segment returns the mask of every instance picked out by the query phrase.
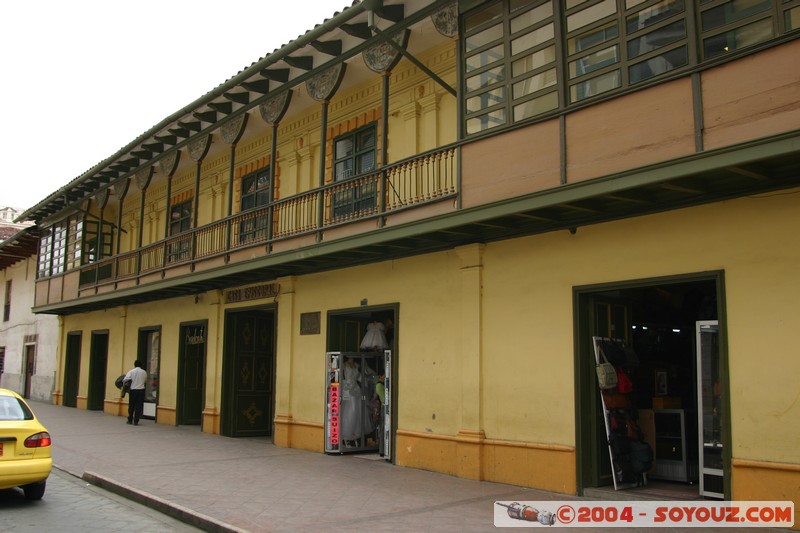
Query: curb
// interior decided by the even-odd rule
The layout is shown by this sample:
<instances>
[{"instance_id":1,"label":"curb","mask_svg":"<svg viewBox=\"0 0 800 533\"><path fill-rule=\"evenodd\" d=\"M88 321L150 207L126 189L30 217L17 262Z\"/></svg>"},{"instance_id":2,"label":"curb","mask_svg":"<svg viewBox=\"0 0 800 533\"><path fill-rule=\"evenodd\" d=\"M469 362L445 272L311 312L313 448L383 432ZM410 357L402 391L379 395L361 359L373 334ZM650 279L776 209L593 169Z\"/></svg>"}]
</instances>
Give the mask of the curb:
<instances>
[{"instance_id":1,"label":"curb","mask_svg":"<svg viewBox=\"0 0 800 533\"><path fill-rule=\"evenodd\" d=\"M86 471L80 478L89 483L141 504L190 525L211 533L249 533L248 531L225 523L151 494L120 483L96 473Z\"/></svg>"}]
</instances>

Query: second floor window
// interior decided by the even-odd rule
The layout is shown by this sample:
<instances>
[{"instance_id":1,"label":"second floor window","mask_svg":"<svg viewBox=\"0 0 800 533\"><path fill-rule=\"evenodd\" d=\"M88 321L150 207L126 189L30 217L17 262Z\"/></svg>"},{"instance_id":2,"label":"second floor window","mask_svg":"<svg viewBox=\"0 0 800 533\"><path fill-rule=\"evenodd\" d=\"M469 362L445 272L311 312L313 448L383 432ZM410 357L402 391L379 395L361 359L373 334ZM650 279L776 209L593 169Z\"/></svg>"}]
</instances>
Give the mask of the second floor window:
<instances>
[{"instance_id":1,"label":"second floor window","mask_svg":"<svg viewBox=\"0 0 800 533\"><path fill-rule=\"evenodd\" d=\"M192 215L192 200L187 200L182 202L172 205L170 211L170 236L173 236L188 230L191 229Z\"/></svg>"},{"instance_id":2,"label":"second floor window","mask_svg":"<svg viewBox=\"0 0 800 533\"><path fill-rule=\"evenodd\" d=\"M267 229L268 215L258 208L266 206L270 199L270 169L267 167L242 178L240 210L243 218L239 225L239 243L263 240L267 237ZM248 214L248 210L253 212Z\"/></svg>"},{"instance_id":3,"label":"second floor window","mask_svg":"<svg viewBox=\"0 0 800 533\"><path fill-rule=\"evenodd\" d=\"M111 256L113 248L113 226L107 222L102 222L95 220L84 220L82 263L89 264ZM67 235L66 227L64 234Z\"/></svg>"},{"instance_id":4,"label":"second floor window","mask_svg":"<svg viewBox=\"0 0 800 533\"><path fill-rule=\"evenodd\" d=\"M336 138L334 142L334 181L339 181L351 178L375 170L377 158L376 154L377 142L376 126L373 124L366 127Z\"/></svg>"},{"instance_id":5,"label":"second floor window","mask_svg":"<svg viewBox=\"0 0 800 533\"><path fill-rule=\"evenodd\" d=\"M464 82L464 133L468 136L496 128L503 128L597 96L635 86L646 81L777 37L796 30L800 24L800 0L702 0L698 2L683 0L583 0L497 0L482 3L464 15L462 43ZM559 101L559 80L566 82Z\"/></svg>"},{"instance_id":6,"label":"second floor window","mask_svg":"<svg viewBox=\"0 0 800 533\"><path fill-rule=\"evenodd\" d=\"M245 211L266 205L269 200L270 184L269 167L248 175L242 178L241 211Z\"/></svg>"},{"instance_id":7,"label":"second floor window","mask_svg":"<svg viewBox=\"0 0 800 533\"><path fill-rule=\"evenodd\" d=\"M88 263L96 259L94 249L95 244L86 248L83 230L84 221L82 216L72 216L44 230L40 236L37 276L41 278L61 274L66 270L70 270L79 267L82 263ZM107 229L107 244L110 250L112 236L111 236L110 224ZM97 221L93 227L96 235ZM87 254L85 259L83 254Z\"/></svg>"},{"instance_id":8,"label":"second floor window","mask_svg":"<svg viewBox=\"0 0 800 533\"><path fill-rule=\"evenodd\" d=\"M169 227L170 237L176 236L186 232L192 228L192 199L175 204L170 207L170 223ZM190 255L191 241L191 235L189 234L182 238L172 240L168 245L167 252L167 262L170 263L180 262L189 259Z\"/></svg>"},{"instance_id":9,"label":"second floor window","mask_svg":"<svg viewBox=\"0 0 800 533\"><path fill-rule=\"evenodd\" d=\"M339 182L365 175L375 170L377 166L377 135L375 123L338 137L334 141L334 181ZM351 184L336 189L332 198L332 214L335 219L347 218L355 214L368 212L376 209L377 189L376 180L362 179L356 180Z\"/></svg>"}]
</instances>

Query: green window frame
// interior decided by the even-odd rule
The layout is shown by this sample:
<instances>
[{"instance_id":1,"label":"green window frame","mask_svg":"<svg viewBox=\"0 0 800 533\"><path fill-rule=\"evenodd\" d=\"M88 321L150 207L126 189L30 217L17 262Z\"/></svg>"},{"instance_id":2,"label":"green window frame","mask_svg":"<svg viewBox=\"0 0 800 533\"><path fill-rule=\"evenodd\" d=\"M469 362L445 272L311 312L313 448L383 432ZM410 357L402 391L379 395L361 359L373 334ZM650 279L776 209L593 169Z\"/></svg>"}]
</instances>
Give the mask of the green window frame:
<instances>
[{"instance_id":1,"label":"green window frame","mask_svg":"<svg viewBox=\"0 0 800 533\"><path fill-rule=\"evenodd\" d=\"M52 274L52 251L53 243L52 228L48 228L43 230L40 236L39 242L37 279L48 277Z\"/></svg>"},{"instance_id":2,"label":"green window frame","mask_svg":"<svg viewBox=\"0 0 800 533\"><path fill-rule=\"evenodd\" d=\"M333 142L333 182L344 182L353 179L353 183L339 188L332 194L332 215L334 219L348 217L357 213L363 213L372 211L376 209L377 194L377 182L370 180L355 180L377 170L377 126L375 122L366 126L336 137Z\"/></svg>"},{"instance_id":3,"label":"green window frame","mask_svg":"<svg viewBox=\"0 0 800 533\"><path fill-rule=\"evenodd\" d=\"M270 167L265 167L242 178L241 185L240 212L245 213L265 208L270 203L271 194ZM239 232L238 239L240 243L261 241L267 238L268 224L268 213L259 213L246 218L239 223Z\"/></svg>"},{"instance_id":4,"label":"green window frame","mask_svg":"<svg viewBox=\"0 0 800 533\"><path fill-rule=\"evenodd\" d=\"M113 246L113 226L110 222L95 220L83 220L83 229L82 252L81 261L84 265L93 263L112 256ZM67 234L66 225L64 231L65 239Z\"/></svg>"},{"instance_id":5,"label":"green window frame","mask_svg":"<svg viewBox=\"0 0 800 533\"><path fill-rule=\"evenodd\" d=\"M81 266L84 247L83 220L83 216L72 216L44 230L40 236L39 245L39 252L37 262L37 278L42 278L60 274L64 272Z\"/></svg>"},{"instance_id":6,"label":"green window frame","mask_svg":"<svg viewBox=\"0 0 800 533\"><path fill-rule=\"evenodd\" d=\"M593 98L636 87L703 62L774 39L784 34L800 30L800 0L563 0L496 0L481 4L461 16L461 29L463 136L468 137L538 118L546 118L555 111L584 103Z\"/></svg>"},{"instance_id":7,"label":"green window frame","mask_svg":"<svg viewBox=\"0 0 800 533\"><path fill-rule=\"evenodd\" d=\"M179 235L188 231L192 228L192 216L193 208L191 199L176 203L170 206L170 213L169 236L171 237ZM182 238L170 243L167 248L167 263L173 263L186 260L190 257L191 243L189 239Z\"/></svg>"},{"instance_id":8,"label":"green window frame","mask_svg":"<svg viewBox=\"0 0 800 533\"><path fill-rule=\"evenodd\" d=\"M689 51L687 3L693 0L602 0L594 3L587 2L566 11L566 51L568 70L568 102L575 103L612 91L625 88L689 65L690 60Z\"/></svg>"},{"instance_id":9,"label":"green window frame","mask_svg":"<svg viewBox=\"0 0 800 533\"><path fill-rule=\"evenodd\" d=\"M466 135L470 135L517 122L557 109L559 104L558 87L557 53L555 41L556 29L553 0L497 0L467 15L464 19L464 38L462 42L464 61L464 102Z\"/></svg>"}]
</instances>

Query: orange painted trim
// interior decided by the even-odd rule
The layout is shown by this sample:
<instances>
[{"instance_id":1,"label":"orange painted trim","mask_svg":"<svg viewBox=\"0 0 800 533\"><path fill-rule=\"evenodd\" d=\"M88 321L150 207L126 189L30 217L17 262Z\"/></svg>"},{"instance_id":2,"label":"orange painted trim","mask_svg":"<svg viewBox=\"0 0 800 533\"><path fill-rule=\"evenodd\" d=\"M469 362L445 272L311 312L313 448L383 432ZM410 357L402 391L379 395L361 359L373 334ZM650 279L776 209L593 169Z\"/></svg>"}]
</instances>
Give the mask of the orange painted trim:
<instances>
[{"instance_id":1,"label":"orange painted trim","mask_svg":"<svg viewBox=\"0 0 800 533\"><path fill-rule=\"evenodd\" d=\"M746 468L757 469L774 470L792 472L800 472L800 464L788 463L782 463L763 461L744 459L738 459L734 458L732 461L732 466L736 468Z\"/></svg>"},{"instance_id":2,"label":"orange painted trim","mask_svg":"<svg viewBox=\"0 0 800 533\"><path fill-rule=\"evenodd\" d=\"M425 439L448 441L461 443L474 444L480 444L488 446L498 446L553 451L571 453L575 453L575 447L564 445L548 443L539 443L490 439L482 438L483 432L467 431L462 431L456 436L434 434L404 430L397 430L397 436L401 436Z\"/></svg>"}]
</instances>

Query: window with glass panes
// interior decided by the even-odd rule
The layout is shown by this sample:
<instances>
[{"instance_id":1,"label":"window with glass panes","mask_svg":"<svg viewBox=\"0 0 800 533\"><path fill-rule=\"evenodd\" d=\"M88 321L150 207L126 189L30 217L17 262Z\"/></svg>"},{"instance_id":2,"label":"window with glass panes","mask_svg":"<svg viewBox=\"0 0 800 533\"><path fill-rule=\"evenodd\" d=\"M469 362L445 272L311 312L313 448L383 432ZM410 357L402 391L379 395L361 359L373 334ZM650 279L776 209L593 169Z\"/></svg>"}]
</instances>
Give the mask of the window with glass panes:
<instances>
[{"instance_id":1,"label":"window with glass panes","mask_svg":"<svg viewBox=\"0 0 800 533\"><path fill-rule=\"evenodd\" d=\"M66 261L66 269L69 270L79 267L81 263L81 244L83 237L83 218L78 216L69 218L67 226Z\"/></svg>"},{"instance_id":2,"label":"window with glass panes","mask_svg":"<svg viewBox=\"0 0 800 533\"><path fill-rule=\"evenodd\" d=\"M504 0L492 3L466 16L464 20L464 58L466 131L468 135L517 122L556 109L558 105L554 9L553 0Z\"/></svg>"},{"instance_id":3,"label":"window with glass panes","mask_svg":"<svg viewBox=\"0 0 800 533\"><path fill-rule=\"evenodd\" d=\"M189 230L192 226L192 200L190 199L172 205L170 209L170 219L169 230L170 236L176 236ZM190 252L190 247L191 243L189 239L181 239L169 243L167 251L167 258L168 262L173 262L188 259Z\"/></svg>"},{"instance_id":4,"label":"window with glass panes","mask_svg":"<svg viewBox=\"0 0 800 533\"><path fill-rule=\"evenodd\" d=\"M367 174L375 170L377 166L377 129L375 123L365 127L335 138L333 142L334 148L334 181L339 182ZM367 211L371 211L376 208L377 188L375 180L365 182L355 182L349 187L338 188L333 197L333 217L337 218Z\"/></svg>"},{"instance_id":5,"label":"window with glass panes","mask_svg":"<svg viewBox=\"0 0 800 533\"><path fill-rule=\"evenodd\" d=\"M67 243L67 222L65 221L53 226L52 231L53 238L52 257L52 274L56 275L64 272L65 268L65 259Z\"/></svg>"},{"instance_id":6,"label":"window with glass panes","mask_svg":"<svg viewBox=\"0 0 800 533\"><path fill-rule=\"evenodd\" d=\"M569 106L599 95L630 87L702 61L766 41L800 28L800 0L563 0L495 0L463 15L463 53L465 132L467 136L530 119L559 107L558 80L566 81L562 106Z\"/></svg>"},{"instance_id":7,"label":"window with glass panes","mask_svg":"<svg viewBox=\"0 0 800 533\"><path fill-rule=\"evenodd\" d=\"M264 209L270 201L270 171L268 167L242 178L240 208L243 218L239 225L239 243L261 240L267 238L267 229L268 215ZM247 211L253 211L248 216Z\"/></svg>"},{"instance_id":8,"label":"window with glass panes","mask_svg":"<svg viewBox=\"0 0 800 533\"><path fill-rule=\"evenodd\" d=\"M772 39L778 35L800 28L800 2L783 0L699 0L699 27L702 39L701 50L704 59L712 58Z\"/></svg>"},{"instance_id":9,"label":"window with glass panes","mask_svg":"<svg viewBox=\"0 0 800 533\"><path fill-rule=\"evenodd\" d=\"M568 77L569 81L569 102L576 102L623 87L630 86L689 64L689 53L686 3L692 0L603 0L599 2L582 2L568 9L566 15Z\"/></svg>"},{"instance_id":10,"label":"window with glass panes","mask_svg":"<svg viewBox=\"0 0 800 533\"><path fill-rule=\"evenodd\" d=\"M170 236L173 236L188 230L191 228L192 216L192 200L187 200L182 202L172 205L170 209Z\"/></svg>"},{"instance_id":11,"label":"window with glass panes","mask_svg":"<svg viewBox=\"0 0 800 533\"><path fill-rule=\"evenodd\" d=\"M39 252L38 273L39 277L53 276L62 273L68 268L74 266L69 260L70 246L76 242L80 242L80 235L71 235L69 231L71 225L77 218L69 218L51 226L43 233L39 240ZM71 237L76 240L70 241Z\"/></svg>"},{"instance_id":12,"label":"window with glass panes","mask_svg":"<svg viewBox=\"0 0 800 533\"><path fill-rule=\"evenodd\" d=\"M40 235L39 244L37 275L38 278L50 277L52 271L52 249L53 245L52 228L43 229Z\"/></svg>"},{"instance_id":13,"label":"window with glass panes","mask_svg":"<svg viewBox=\"0 0 800 533\"><path fill-rule=\"evenodd\" d=\"M89 264L94 262L111 256L113 248L113 227L111 223L103 221L102 223L96 220L84 220L83 227L82 264Z\"/></svg>"},{"instance_id":14,"label":"window with glass panes","mask_svg":"<svg viewBox=\"0 0 800 533\"><path fill-rule=\"evenodd\" d=\"M374 170L376 166L377 133L375 123L371 125L338 137L334 141L334 181L342 181Z\"/></svg>"}]
</instances>

